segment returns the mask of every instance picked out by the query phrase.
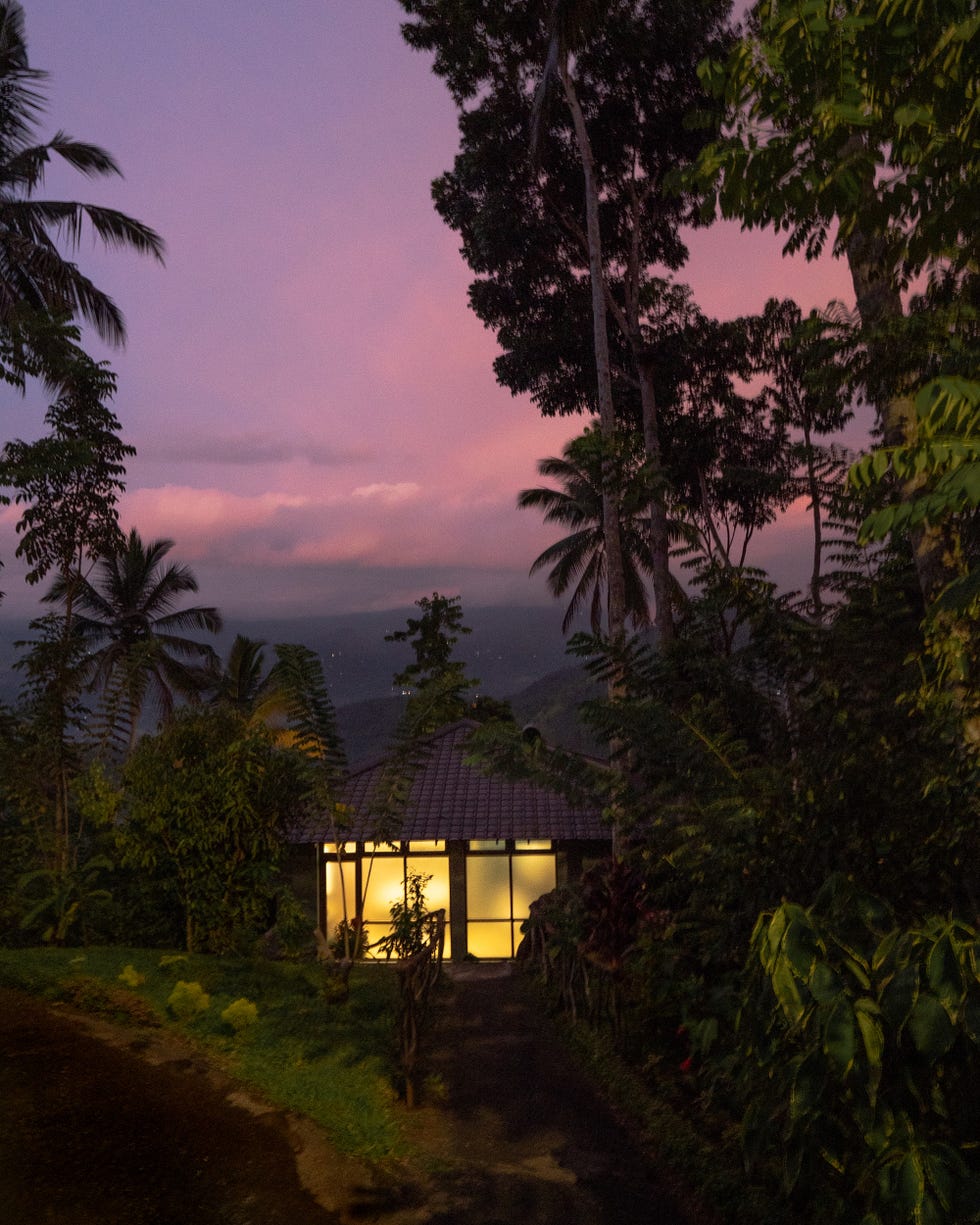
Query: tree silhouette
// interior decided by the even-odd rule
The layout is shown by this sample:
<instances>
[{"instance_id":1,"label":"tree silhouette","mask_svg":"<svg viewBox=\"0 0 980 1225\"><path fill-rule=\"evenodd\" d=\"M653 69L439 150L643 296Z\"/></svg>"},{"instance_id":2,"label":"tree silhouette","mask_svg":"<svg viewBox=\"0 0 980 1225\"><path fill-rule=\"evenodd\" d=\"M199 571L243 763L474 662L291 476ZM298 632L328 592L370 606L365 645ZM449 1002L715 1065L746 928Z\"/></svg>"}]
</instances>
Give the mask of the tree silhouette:
<instances>
[{"instance_id":1,"label":"tree silhouette","mask_svg":"<svg viewBox=\"0 0 980 1225\"><path fill-rule=\"evenodd\" d=\"M219 632L223 623L217 609L210 607L176 608L179 598L198 589L197 580L187 566L164 562L175 542L165 539L145 543L133 528L118 551L103 558L96 569L94 582L86 578L75 587L76 633L90 650L90 686L102 692L102 743L108 744L125 728L129 752L135 743L140 717L147 703L154 704L164 719L172 713L176 697L198 697L212 679L219 662L212 646L184 636L184 630ZM59 578L45 597L46 602L61 602L68 592Z\"/></svg>"}]
</instances>

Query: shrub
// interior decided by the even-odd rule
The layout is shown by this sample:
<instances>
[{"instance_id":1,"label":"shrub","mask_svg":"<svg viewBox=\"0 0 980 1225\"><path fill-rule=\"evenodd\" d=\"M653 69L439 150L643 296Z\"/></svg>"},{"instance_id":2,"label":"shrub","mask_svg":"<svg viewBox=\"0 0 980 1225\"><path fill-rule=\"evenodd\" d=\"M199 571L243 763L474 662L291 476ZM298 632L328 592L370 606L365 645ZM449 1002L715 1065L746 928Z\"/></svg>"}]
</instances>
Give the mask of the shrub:
<instances>
[{"instance_id":1,"label":"shrub","mask_svg":"<svg viewBox=\"0 0 980 1225\"><path fill-rule=\"evenodd\" d=\"M146 981L145 976L135 969L132 964L127 964L123 969L118 976L118 980L127 986L134 989L142 985Z\"/></svg>"},{"instance_id":2,"label":"shrub","mask_svg":"<svg viewBox=\"0 0 980 1225\"><path fill-rule=\"evenodd\" d=\"M204 990L199 982L188 982L180 979L168 998L167 1003L172 1013L179 1019L185 1021L193 1020L198 1014L207 1011L210 1006L210 997Z\"/></svg>"},{"instance_id":3,"label":"shrub","mask_svg":"<svg viewBox=\"0 0 980 1225\"><path fill-rule=\"evenodd\" d=\"M980 976L977 971L978 938L974 929L952 918L934 917L910 928L896 927L888 909L874 898L853 896L841 906L803 908L787 902L759 919L752 942L754 973L741 1018L741 1037L752 1100L745 1118L746 1155L758 1157L778 1147L786 1192L822 1203L821 1220L946 1225L973 1219L980 1210L980 1176L975 1141L980 1118L974 1090L980 1071Z\"/></svg>"},{"instance_id":4,"label":"shrub","mask_svg":"<svg viewBox=\"0 0 980 1225\"><path fill-rule=\"evenodd\" d=\"M221 1013L221 1019L239 1034L258 1020L258 1012L257 1005L243 997L236 1000L225 1008Z\"/></svg>"}]
</instances>

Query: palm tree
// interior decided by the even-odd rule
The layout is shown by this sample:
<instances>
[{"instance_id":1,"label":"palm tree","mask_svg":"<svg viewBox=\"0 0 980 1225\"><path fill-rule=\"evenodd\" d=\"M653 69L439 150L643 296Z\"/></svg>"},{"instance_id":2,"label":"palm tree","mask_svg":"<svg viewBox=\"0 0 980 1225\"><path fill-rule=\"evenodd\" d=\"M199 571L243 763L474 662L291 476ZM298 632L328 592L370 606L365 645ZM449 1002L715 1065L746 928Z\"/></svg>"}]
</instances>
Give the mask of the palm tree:
<instances>
[{"instance_id":1,"label":"palm tree","mask_svg":"<svg viewBox=\"0 0 980 1225\"><path fill-rule=\"evenodd\" d=\"M238 634L234 640L220 674L216 679L214 690L211 700L213 704L230 706L250 719L256 717L258 721L265 721L264 705L275 689L273 673L274 669L264 672L266 642Z\"/></svg>"},{"instance_id":2,"label":"palm tree","mask_svg":"<svg viewBox=\"0 0 980 1225\"><path fill-rule=\"evenodd\" d=\"M148 702L154 705L164 719L172 713L176 697L195 698L211 683L219 663L213 647L183 636L183 630L219 632L223 621L215 607L176 608L180 596L198 590L197 580L187 566L163 562L175 542L163 539L145 544L134 528L116 552L105 557L98 565L94 583L85 577L74 590L75 632L90 649L90 687L102 693L102 743L110 743L121 729L126 731L129 751L135 743L141 714ZM46 602L60 602L67 595L64 582L59 578L44 598Z\"/></svg>"},{"instance_id":3,"label":"palm tree","mask_svg":"<svg viewBox=\"0 0 980 1225\"><path fill-rule=\"evenodd\" d=\"M651 624L644 576L650 574L649 513L650 491L635 438L618 436L613 457L597 423L565 446L561 457L549 457L538 462L540 475L559 481L563 488L539 487L522 491L518 497L518 507L544 510L545 521L558 523L573 531L547 549L531 564L531 574L549 565L548 587L556 598L573 589L561 628L566 633L578 611L589 604L591 627L596 634L601 630L604 598L607 592L603 494L604 476L610 469L610 457L617 475L612 495L617 505L621 554L623 559L627 617L637 629Z\"/></svg>"},{"instance_id":4,"label":"palm tree","mask_svg":"<svg viewBox=\"0 0 980 1225\"><path fill-rule=\"evenodd\" d=\"M15 0L0 0L0 334L29 345L40 320L83 318L93 324L102 339L117 346L125 341L125 324L118 306L58 251L54 237L65 238L70 249L76 248L87 224L108 248L129 248L162 261L164 243L152 229L118 211L89 204L35 199L35 191L42 185L47 164L54 154L89 178L120 174L113 157L98 146L74 140L61 130L45 143L34 143L39 115L44 111L45 98L39 87L47 74L29 66L22 6Z\"/></svg>"}]
</instances>

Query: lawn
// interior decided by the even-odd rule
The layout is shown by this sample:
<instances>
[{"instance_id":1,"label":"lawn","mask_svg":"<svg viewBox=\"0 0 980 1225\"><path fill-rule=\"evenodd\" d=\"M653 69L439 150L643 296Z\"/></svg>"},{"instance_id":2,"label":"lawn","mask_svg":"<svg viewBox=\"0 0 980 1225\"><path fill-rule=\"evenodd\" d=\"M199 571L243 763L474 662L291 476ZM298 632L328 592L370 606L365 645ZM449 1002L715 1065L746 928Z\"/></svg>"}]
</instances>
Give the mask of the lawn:
<instances>
[{"instance_id":1,"label":"lawn","mask_svg":"<svg viewBox=\"0 0 980 1225\"><path fill-rule=\"evenodd\" d=\"M132 1025L168 1025L218 1059L230 1073L260 1090L272 1102L307 1115L321 1125L339 1150L376 1163L405 1153L393 1086L395 979L389 966L371 965L355 968L347 1001L327 1002L322 971L316 965L114 948L0 950L0 985L20 988L47 999L69 1003Z\"/></svg>"}]
</instances>

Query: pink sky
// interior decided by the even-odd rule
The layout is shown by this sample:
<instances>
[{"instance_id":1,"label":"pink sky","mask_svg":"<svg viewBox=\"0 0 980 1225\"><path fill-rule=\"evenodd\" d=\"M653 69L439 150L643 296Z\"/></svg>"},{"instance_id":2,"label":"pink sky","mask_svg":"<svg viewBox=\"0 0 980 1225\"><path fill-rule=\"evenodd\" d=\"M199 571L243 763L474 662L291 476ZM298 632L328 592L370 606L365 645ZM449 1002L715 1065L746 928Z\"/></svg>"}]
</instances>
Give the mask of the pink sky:
<instances>
[{"instance_id":1,"label":"pink sky","mask_svg":"<svg viewBox=\"0 0 980 1225\"><path fill-rule=\"evenodd\" d=\"M392 0L293 0L281 5L182 0L152 5L131 0L31 0L25 5L31 62L51 73L45 137L59 127L112 151L126 180L92 183L65 172L51 173L45 194L119 207L155 227L168 243L167 267L83 244L78 263L122 305L130 330L127 350L108 355L120 379L116 410L139 456L131 463L121 519L144 536L176 539L173 556L194 566L204 602L220 605L227 619L403 606L434 589L463 595L464 607L546 600L543 579L527 577L528 565L555 534L535 514L514 509L517 491L538 482L535 463L582 429L583 419L549 420L496 385L491 367L496 344L466 307L469 272L430 202L430 180L450 165L456 146L456 115L443 85L399 37L400 7ZM724 225L693 236L686 278L704 311L724 317L760 309L768 296L794 296L805 309L852 295L845 268L828 258L816 265L781 259L778 237ZM803 582L809 549L798 513L768 535L749 560L774 563L784 582ZM13 508L0 513L2 615L21 615L35 605L14 561ZM3 437L36 435L42 428L44 400L5 392Z\"/></svg>"}]
</instances>

